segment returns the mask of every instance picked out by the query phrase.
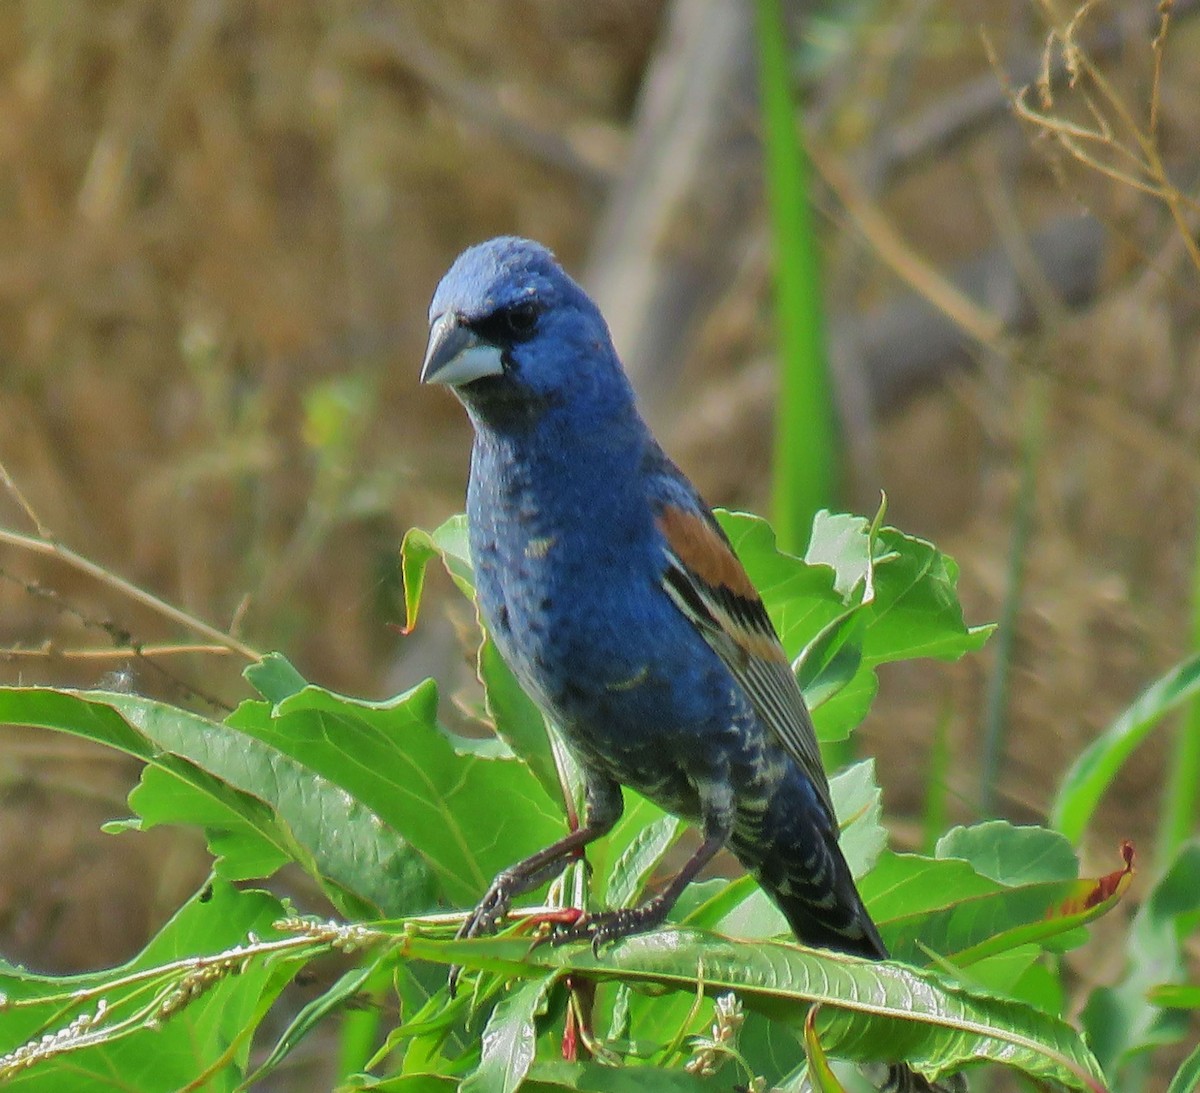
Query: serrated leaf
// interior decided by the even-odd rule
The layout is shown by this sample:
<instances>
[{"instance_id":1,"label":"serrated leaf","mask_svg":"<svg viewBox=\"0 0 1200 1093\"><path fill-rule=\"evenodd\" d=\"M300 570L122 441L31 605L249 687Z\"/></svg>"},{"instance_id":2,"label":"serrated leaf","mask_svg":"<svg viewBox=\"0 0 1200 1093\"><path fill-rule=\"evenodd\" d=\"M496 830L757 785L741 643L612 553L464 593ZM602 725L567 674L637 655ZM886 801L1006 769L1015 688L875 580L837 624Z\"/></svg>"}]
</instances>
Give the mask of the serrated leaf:
<instances>
[{"instance_id":1,"label":"serrated leaf","mask_svg":"<svg viewBox=\"0 0 1200 1093\"><path fill-rule=\"evenodd\" d=\"M293 860L324 885L328 894L347 914L402 913L416 909L414 895L424 902L424 866L396 832L383 826L367 808L274 747L266 746L226 725L136 695L29 688L0 688L0 720L65 732L117 748L163 771L139 788L134 799L146 810L151 822L196 823L207 827L226 874L245 878L258 866ZM175 793L179 780L188 784L186 792Z\"/></svg>"},{"instance_id":2,"label":"serrated leaf","mask_svg":"<svg viewBox=\"0 0 1200 1093\"><path fill-rule=\"evenodd\" d=\"M220 779L197 768L182 776L165 765L144 767L138 783L129 794L128 803L137 814L136 829L143 830L162 825L200 825L205 831L207 843L215 859L214 870L219 877L232 881L268 878L298 855L289 852L289 840L268 836L276 822L271 805L249 794L242 793ZM319 867L314 856L311 870Z\"/></svg>"},{"instance_id":3,"label":"serrated leaf","mask_svg":"<svg viewBox=\"0 0 1200 1093\"><path fill-rule=\"evenodd\" d=\"M709 992L733 990L745 1004L781 1021L801 1020L806 1002L823 1004L818 1031L828 1054L861 1062L903 1060L934 1077L986 1059L1014 1066L1033 1077L1099 1093L1105 1090L1100 1069L1078 1033L1059 1019L1012 1000L974 993L933 974L891 962L875 962L768 940L745 944L689 930L670 930L624 939L597 957L578 947L539 947L530 952L526 943L503 939L441 942L414 936L402 942L409 956L527 977L540 977L550 968L693 993L699 977Z\"/></svg>"},{"instance_id":4,"label":"serrated leaf","mask_svg":"<svg viewBox=\"0 0 1200 1093\"><path fill-rule=\"evenodd\" d=\"M864 641L864 660L874 663L921 657L952 659L982 646L993 628L989 626L969 628L965 625L957 595L958 566L929 542L888 527L878 530L875 543L871 542L871 523L863 517L822 512L814 519L813 535L805 560L810 564L827 564L836 571L839 587L863 579L874 550L873 576L875 595L868 609L870 619Z\"/></svg>"},{"instance_id":5,"label":"serrated leaf","mask_svg":"<svg viewBox=\"0 0 1200 1093\"><path fill-rule=\"evenodd\" d=\"M229 723L299 761L374 812L424 858L447 898L458 905L474 905L499 871L565 834L561 810L551 801L525 764L458 753L436 721L437 687L431 679L395 698L381 702L356 701L310 685L273 708L242 706L231 717Z\"/></svg>"}]
</instances>

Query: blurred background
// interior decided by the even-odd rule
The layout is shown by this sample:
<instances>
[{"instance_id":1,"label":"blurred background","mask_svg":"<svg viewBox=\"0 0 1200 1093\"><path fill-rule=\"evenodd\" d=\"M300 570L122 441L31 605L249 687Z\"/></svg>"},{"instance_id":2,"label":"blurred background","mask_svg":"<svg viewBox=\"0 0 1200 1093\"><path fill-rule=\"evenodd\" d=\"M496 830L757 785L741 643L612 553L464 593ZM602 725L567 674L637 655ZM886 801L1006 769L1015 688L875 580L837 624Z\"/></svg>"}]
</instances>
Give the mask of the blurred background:
<instances>
[{"instance_id":1,"label":"blurred background","mask_svg":"<svg viewBox=\"0 0 1200 1093\"><path fill-rule=\"evenodd\" d=\"M242 657L228 651L160 652L159 644L211 641L29 540L54 541L258 650L281 649L311 681L356 695L382 698L432 673L452 684L470 669L455 626L470 617L446 580L435 579L417 631L402 637L397 549L408 526L433 526L462 508L470 430L450 394L417 386L429 298L440 275L463 246L501 232L543 240L601 302L654 428L712 503L770 513L778 381L773 263L779 249L766 195L754 6L734 0L468 0L318 3L313 0L17 0L0 6L0 464L0 680L134 689L217 714L243 697ZM1074 5L992 0L833 0L788 4L788 69L813 157L811 192L837 437L832 506L870 514L886 490L889 521L955 556L969 622L1011 618L1010 639L962 663L892 666L856 747L876 757L896 845L918 847L931 758L943 753L950 821L1042 819L1064 766L1150 681L1191 651L1200 461L1200 272L1193 263L1200 139L1200 4L1177 0L1164 45L1152 0L1093 5L1072 38L1114 97L1068 81L1058 40ZM0 954L44 971L93 967L127 958L207 872L203 846L171 831L109 837L99 823L125 814L136 765L61 738L6 732L0 739ZM1128 766L1083 849L1092 874L1117 868L1117 840L1153 843L1168 746L1158 736ZM1045 76L1021 102L1043 120L1019 119L1011 95ZM1107 143L1075 138L1071 125L1097 128L1108 123ZM1090 947L1088 975L1106 977L1104 950Z\"/></svg>"}]
</instances>

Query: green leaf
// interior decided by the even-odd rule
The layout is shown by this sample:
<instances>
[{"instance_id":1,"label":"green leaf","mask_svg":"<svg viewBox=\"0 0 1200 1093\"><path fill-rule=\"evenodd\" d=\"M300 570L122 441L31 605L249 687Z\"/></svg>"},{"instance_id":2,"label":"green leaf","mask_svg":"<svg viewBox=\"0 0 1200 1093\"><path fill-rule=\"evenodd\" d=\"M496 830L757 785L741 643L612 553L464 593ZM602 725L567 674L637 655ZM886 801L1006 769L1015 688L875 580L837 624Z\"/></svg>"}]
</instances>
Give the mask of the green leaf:
<instances>
[{"instance_id":1,"label":"green leaf","mask_svg":"<svg viewBox=\"0 0 1200 1093\"><path fill-rule=\"evenodd\" d=\"M589 976L694 993L698 977L709 992L732 990L747 1005L781 1021L802 1021L806 1002L823 1004L817 1030L828 1054L857 1061L905 1060L934 1077L983 1060L1007 1063L1033 1077L1099 1093L1104 1090L1100 1069L1078 1033L1062 1020L1015 1001L973 992L945 981L941 976L890 962L876 962L765 940L746 945L689 930L670 930L624 939L598 957L576 946L528 948L527 943L504 939L441 942L415 935L402 941L409 956L488 969L508 976L539 977L553 968Z\"/></svg>"},{"instance_id":2,"label":"green leaf","mask_svg":"<svg viewBox=\"0 0 1200 1093\"><path fill-rule=\"evenodd\" d=\"M1059 832L1035 826L1015 826L1003 820L993 820L966 827L958 826L951 829L937 843L936 856L940 858L958 858L968 861L977 873L1010 887L1026 884L1076 879L1079 874L1079 861L1071 845Z\"/></svg>"},{"instance_id":3,"label":"green leaf","mask_svg":"<svg viewBox=\"0 0 1200 1093\"><path fill-rule=\"evenodd\" d=\"M242 961L210 981L170 1015L154 1022L170 984L178 984L190 969L175 963L204 954L221 954L255 936L268 939L278 935L271 924L284 913L280 903L266 892L240 891L222 881L212 881L181 908L137 957L121 967L79 976L56 977L35 975L16 969L0 969L0 990L9 1002L0 1009L0 1055L26 1042L66 1028L79 1014L95 1014L102 999L106 1006L96 1020L75 1036L68 1035L57 1045L61 1050L9 1075L0 1063L0 1082L6 1090L86 1093L121 1088L146 1093L175 1091L195 1081L208 1090L233 1090L247 1061L252 1033L268 1007L307 957L285 961L263 958ZM175 967L153 975L154 969Z\"/></svg>"},{"instance_id":4,"label":"green leaf","mask_svg":"<svg viewBox=\"0 0 1200 1093\"><path fill-rule=\"evenodd\" d=\"M783 914L762 889L750 878L745 878L752 883L746 895L713 924L712 928L720 933L743 940L790 937L790 928Z\"/></svg>"},{"instance_id":5,"label":"green leaf","mask_svg":"<svg viewBox=\"0 0 1200 1093\"><path fill-rule=\"evenodd\" d=\"M878 677L873 671L865 671L860 667L854 677L836 693L823 700L820 706L811 710L812 717L819 741L824 744L845 740L865 719L870 710L878 691Z\"/></svg>"},{"instance_id":6,"label":"green leaf","mask_svg":"<svg viewBox=\"0 0 1200 1093\"><path fill-rule=\"evenodd\" d=\"M399 833L424 858L447 898L458 905L474 905L500 870L549 844L565 832L560 809L552 802L524 764L460 753L436 721L437 687L431 679L399 697L381 702L356 701L310 685L273 708L245 702L230 718L230 724L290 756L346 792Z\"/></svg>"},{"instance_id":7,"label":"green leaf","mask_svg":"<svg viewBox=\"0 0 1200 1093\"><path fill-rule=\"evenodd\" d=\"M796 675L810 711L817 709L851 684L862 665L866 617L858 606L829 623L801 652L796 661Z\"/></svg>"},{"instance_id":8,"label":"green leaf","mask_svg":"<svg viewBox=\"0 0 1200 1093\"><path fill-rule=\"evenodd\" d=\"M496 733L529 768L551 800L562 800L563 790L549 735L551 731L538 707L524 692L489 637L485 637L478 652L478 674L484 689L486 710Z\"/></svg>"},{"instance_id":9,"label":"green leaf","mask_svg":"<svg viewBox=\"0 0 1200 1093\"><path fill-rule=\"evenodd\" d=\"M804 1044L808 1065L809 1077L814 1093L846 1093L845 1089L833 1073L816 1029L815 1018L820 1009L813 1007L804 1023Z\"/></svg>"},{"instance_id":10,"label":"green leaf","mask_svg":"<svg viewBox=\"0 0 1200 1093\"><path fill-rule=\"evenodd\" d=\"M1042 1000L1028 997L1021 989L1030 970L1043 953L1038 944L1026 944L1009 949L1001 953L978 960L965 969L960 968L952 969L952 974L967 987L1026 1001L1040 1009L1050 1012L1058 1012L1054 1007L1038 1004Z\"/></svg>"},{"instance_id":11,"label":"green leaf","mask_svg":"<svg viewBox=\"0 0 1200 1093\"><path fill-rule=\"evenodd\" d=\"M1153 1005L1164 1008L1200 1009L1200 985L1163 984L1152 988L1147 994L1147 998Z\"/></svg>"},{"instance_id":12,"label":"green leaf","mask_svg":"<svg viewBox=\"0 0 1200 1093\"><path fill-rule=\"evenodd\" d=\"M958 571L954 562L928 543L890 528L879 529L872 538L872 523L862 517L818 513L805 559L780 552L767 522L749 514L718 512L717 516L758 589L789 656L806 651L799 667L811 689L813 720L821 741L842 739L865 716L878 686L874 671L881 663L923 656L953 659L984 644L992 628L965 626L956 590ZM873 597L864 597L868 577ZM853 675L847 670L858 659Z\"/></svg>"},{"instance_id":13,"label":"green leaf","mask_svg":"<svg viewBox=\"0 0 1200 1093\"><path fill-rule=\"evenodd\" d=\"M981 647L994 628L987 626L969 628L965 625L957 594L958 567L954 561L927 541L907 535L889 526L878 530L875 544L871 540L871 523L864 517L820 512L814 521L813 535L805 560L811 565L829 565L835 570L839 586L863 579L874 549L873 577L875 594L867 608L869 621L864 641L864 660L868 665L921 657L953 659Z\"/></svg>"},{"instance_id":14,"label":"green leaf","mask_svg":"<svg viewBox=\"0 0 1200 1093\"><path fill-rule=\"evenodd\" d=\"M1200 1088L1200 1043L1190 1053L1172 1079L1166 1093L1193 1093Z\"/></svg>"},{"instance_id":15,"label":"green leaf","mask_svg":"<svg viewBox=\"0 0 1200 1093\"><path fill-rule=\"evenodd\" d=\"M521 1088L528 1093L560 1093L563 1089L583 1093L644 1093L648 1090L658 1093L712 1093L712 1083L684 1072L663 1069L649 1070L645 1068L617 1068L591 1063L574 1063L563 1061L538 1061L533 1065L527 1081Z\"/></svg>"},{"instance_id":16,"label":"green leaf","mask_svg":"<svg viewBox=\"0 0 1200 1093\"><path fill-rule=\"evenodd\" d=\"M1173 862L1148 895L1132 921L1125 946L1129 958L1125 974L1117 985L1094 990L1083 1013L1083 1024L1107 1073L1113 1074L1135 1054L1151 1046L1178 1041L1187 1031L1187 1015L1183 1012L1164 1012L1147 997L1152 989L1166 983L1186 983L1188 975L1181 938L1200 921L1200 842L1194 841L1181 847Z\"/></svg>"},{"instance_id":17,"label":"green leaf","mask_svg":"<svg viewBox=\"0 0 1200 1093\"><path fill-rule=\"evenodd\" d=\"M399 997L402 1022L388 1033L384 1044L373 1061L377 1064L395 1053L401 1054L405 1071L415 1072L432 1067L461 1074L477 1065L479 1057L477 1014L487 1012L486 1004L491 995L487 990L478 989L472 994L461 992L452 1000L449 996L446 970L438 965L417 961L405 961L397 966L395 978L396 990Z\"/></svg>"},{"instance_id":18,"label":"green leaf","mask_svg":"<svg viewBox=\"0 0 1200 1093\"><path fill-rule=\"evenodd\" d=\"M607 885L606 901L609 907L632 907L641 895L646 882L665 854L682 832L682 822L673 816L665 815L640 830L615 861Z\"/></svg>"},{"instance_id":19,"label":"green leaf","mask_svg":"<svg viewBox=\"0 0 1200 1093\"><path fill-rule=\"evenodd\" d=\"M406 612L405 631L411 631L416 625L423 588L426 568L431 560L440 558L453 581L468 598L474 598L473 574L467 538L467 524L465 515L459 514L448 519L432 533L416 528L407 531L401 546L401 564Z\"/></svg>"},{"instance_id":20,"label":"green leaf","mask_svg":"<svg viewBox=\"0 0 1200 1093\"><path fill-rule=\"evenodd\" d=\"M745 875L731 881L722 878L693 882L682 894L676 905L672 920L695 928L709 930L741 938L777 936L787 931L786 922L777 910L765 932L748 933L734 928L727 923L727 918L747 902L756 891L761 891L752 877Z\"/></svg>"},{"instance_id":21,"label":"green leaf","mask_svg":"<svg viewBox=\"0 0 1200 1093\"><path fill-rule=\"evenodd\" d=\"M1004 887L997 882L979 875L967 862L957 859L942 859L884 851L874 869L859 881L860 893L877 922L886 922L908 916L921 916L963 900L1000 891Z\"/></svg>"},{"instance_id":22,"label":"green leaf","mask_svg":"<svg viewBox=\"0 0 1200 1093\"><path fill-rule=\"evenodd\" d=\"M803 1085L794 1084L784 1080L791 1076L798 1077L807 1071L807 1065L802 1032L791 1024L769 1020L760 1012L747 1012L744 1025L737 1036L738 1051L756 1075L772 1076L771 1089L781 1091L792 1089L796 1093L804 1089Z\"/></svg>"},{"instance_id":23,"label":"green leaf","mask_svg":"<svg viewBox=\"0 0 1200 1093\"><path fill-rule=\"evenodd\" d=\"M1050 823L1072 842L1078 842L1101 799L1129 757L1168 713L1200 693L1200 653L1173 668L1151 685L1096 739L1077 758L1061 781L1050 815Z\"/></svg>"},{"instance_id":24,"label":"green leaf","mask_svg":"<svg viewBox=\"0 0 1200 1093\"><path fill-rule=\"evenodd\" d=\"M147 812L144 823L196 823L206 828L225 875L246 879L258 868L274 868L284 860L294 861L325 886L328 896L348 914L365 914L367 905L383 913L401 914L423 905L424 866L396 832L385 827L370 810L274 747L266 746L226 725L136 695L61 691L38 688L0 688L0 721L60 731L101 743L136 757L161 771L140 784L132 800Z\"/></svg>"},{"instance_id":25,"label":"green leaf","mask_svg":"<svg viewBox=\"0 0 1200 1093\"><path fill-rule=\"evenodd\" d=\"M882 824L881 792L876 781L874 760L864 760L840 772L829 781L836 813L840 822L839 844L856 880L868 873L875 865L887 842L887 834Z\"/></svg>"},{"instance_id":26,"label":"green leaf","mask_svg":"<svg viewBox=\"0 0 1200 1093\"><path fill-rule=\"evenodd\" d=\"M1027 863L1014 858L997 873L1012 882L1006 885L975 870L969 862L956 858L933 859L915 855L884 854L875 870L860 882L860 892L895 957L920 963L929 950L962 966L1015 947L1059 937L1107 912L1127 889L1129 875L1128 866L1104 878L1041 880L1035 878L1077 871L1073 855L1069 862L1054 851L1039 855L1035 847L1053 848L1054 842L1039 838L1033 830L1000 823L978 825L990 829L994 847L968 833L955 834L946 845L972 853L978 850L985 867L992 868L1022 846L1030 847L1031 855Z\"/></svg>"},{"instance_id":27,"label":"green leaf","mask_svg":"<svg viewBox=\"0 0 1200 1093\"><path fill-rule=\"evenodd\" d=\"M245 1081L239 1089L251 1089L275 1070L300 1043L321 1021L343 1010L371 978L386 956L363 964L346 972L327 990L301 1008L281 1035L266 1058Z\"/></svg>"},{"instance_id":28,"label":"green leaf","mask_svg":"<svg viewBox=\"0 0 1200 1093\"><path fill-rule=\"evenodd\" d=\"M293 666L280 653L268 653L259 662L250 665L244 670L243 675L259 694L270 702L277 703L298 692L306 686L307 682Z\"/></svg>"},{"instance_id":29,"label":"green leaf","mask_svg":"<svg viewBox=\"0 0 1200 1093\"><path fill-rule=\"evenodd\" d=\"M138 818L121 822L121 827L142 830L164 825L198 825L204 829L208 845L215 858L214 870L219 877L232 881L268 878L289 862L302 856L290 848L290 830L272 838L277 821L270 804L235 788L198 767L188 771L186 777L163 765L143 768L139 782L129 794L128 801ZM320 871L315 859L311 858L310 872ZM118 825L108 824L104 830L117 831Z\"/></svg>"},{"instance_id":30,"label":"green leaf","mask_svg":"<svg viewBox=\"0 0 1200 1093\"><path fill-rule=\"evenodd\" d=\"M460 1087L463 1093L511 1093L523 1082L534 1062L536 1042L536 1017L544 1012L547 995L556 978L557 972L545 977L524 982L500 1001L493 1011L483 1034L481 1062L477 1070L467 1077Z\"/></svg>"}]
</instances>

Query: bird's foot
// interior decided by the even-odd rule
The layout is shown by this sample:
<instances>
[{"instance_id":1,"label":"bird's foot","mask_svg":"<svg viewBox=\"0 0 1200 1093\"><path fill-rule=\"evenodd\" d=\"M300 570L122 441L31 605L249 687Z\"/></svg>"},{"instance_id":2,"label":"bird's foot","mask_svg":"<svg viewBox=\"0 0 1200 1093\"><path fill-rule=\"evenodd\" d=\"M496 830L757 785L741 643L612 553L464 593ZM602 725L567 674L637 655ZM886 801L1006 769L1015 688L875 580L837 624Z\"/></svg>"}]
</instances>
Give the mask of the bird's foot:
<instances>
[{"instance_id":1,"label":"bird's foot","mask_svg":"<svg viewBox=\"0 0 1200 1093\"><path fill-rule=\"evenodd\" d=\"M505 870L498 874L480 902L465 919L455 936L456 941L494 934L499 921L506 916L511 906L511 902L521 878L512 870ZM452 999L455 995L462 967L454 964L448 971L448 989Z\"/></svg>"},{"instance_id":2,"label":"bird's foot","mask_svg":"<svg viewBox=\"0 0 1200 1093\"><path fill-rule=\"evenodd\" d=\"M496 932L498 922L508 914L516 885L516 879L507 869L498 875L481 900L466 918L456 934L456 940L468 939L492 934Z\"/></svg>"},{"instance_id":3,"label":"bird's foot","mask_svg":"<svg viewBox=\"0 0 1200 1093\"><path fill-rule=\"evenodd\" d=\"M613 910L590 915L580 921L576 925L556 930L550 940L557 945L579 940L590 940L594 956L598 956L601 946L625 937L653 930L665 922L670 906L659 900L651 900L639 906Z\"/></svg>"}]
</instances>

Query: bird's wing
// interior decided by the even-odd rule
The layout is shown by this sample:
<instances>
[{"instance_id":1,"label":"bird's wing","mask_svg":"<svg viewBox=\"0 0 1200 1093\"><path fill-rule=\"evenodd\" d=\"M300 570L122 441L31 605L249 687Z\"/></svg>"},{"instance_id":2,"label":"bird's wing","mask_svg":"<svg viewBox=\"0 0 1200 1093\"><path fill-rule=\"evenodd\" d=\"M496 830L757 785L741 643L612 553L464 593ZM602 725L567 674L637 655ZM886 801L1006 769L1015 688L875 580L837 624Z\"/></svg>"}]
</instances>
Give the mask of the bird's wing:
<instances>
[{"instance_id":1,"label":"bird's wing","mask_svg":"<svg viewBox=\"0 0 1200 1093\"><path fill-rule=\"evenodd\" d=\"M665 543L667 564L661 581L668 595L708 642L746 693L756 713L810 778L832 821L837 821L813 725L788 659L761 600L723 531L700 500L680 496L656 504L656 522Z\"/></svg>"}]
</instances>

